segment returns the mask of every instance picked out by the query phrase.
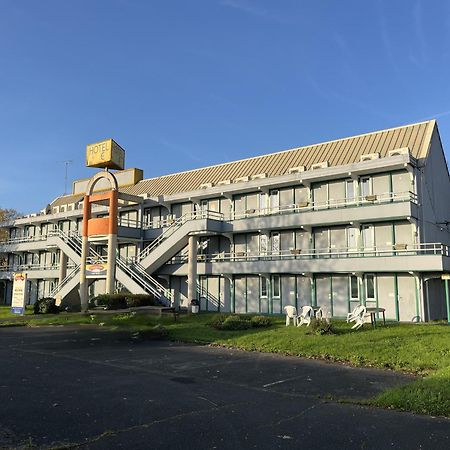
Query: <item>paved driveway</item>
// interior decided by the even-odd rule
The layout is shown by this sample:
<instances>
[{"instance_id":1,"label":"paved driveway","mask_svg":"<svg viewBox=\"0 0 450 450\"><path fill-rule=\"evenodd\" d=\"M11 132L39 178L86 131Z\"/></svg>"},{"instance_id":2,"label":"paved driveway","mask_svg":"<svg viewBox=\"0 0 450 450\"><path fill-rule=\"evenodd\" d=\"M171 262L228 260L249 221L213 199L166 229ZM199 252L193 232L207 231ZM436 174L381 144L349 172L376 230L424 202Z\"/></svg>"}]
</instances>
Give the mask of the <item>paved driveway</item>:
<instances>
[{"instance_id":1,"label":"paved driveway","mask_svg":"<svg viewBox=\"0 0 450 450\"><path fill-rule=\"evenodd\" d=\"M286 448L331 449L449 449L450 421L341 403L335 400L367 398L389 387L410 381L408 377L390 372L367 369L359 369L303 359L165 342L132 342L127 336L88 327L57 327L53 328L0 328L0 447L12 448L24 445L48 448L114 449L119 448L133 449L254 448L263 449Z\"/></svg>"}]
</instances>

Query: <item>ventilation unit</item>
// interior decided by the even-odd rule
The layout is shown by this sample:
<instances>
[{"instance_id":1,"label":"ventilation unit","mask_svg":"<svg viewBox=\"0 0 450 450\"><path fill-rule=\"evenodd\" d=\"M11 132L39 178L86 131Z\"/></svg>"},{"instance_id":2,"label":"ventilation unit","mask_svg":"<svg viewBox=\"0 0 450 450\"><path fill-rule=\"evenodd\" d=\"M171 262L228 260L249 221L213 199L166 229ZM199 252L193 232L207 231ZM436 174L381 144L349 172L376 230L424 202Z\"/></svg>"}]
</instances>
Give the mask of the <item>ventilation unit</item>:
<instances>
[{"instance_id":1,"label":"ventilation unit","mask_svg":"<svg viewBox=\"0 0 450 450\"><path fill-rule=\"evenodd\" d=\"M217 182L217 184L218 186L223 185L227 185L231 184L231 180L224 180Z\"/></svg>"},{"instance_id":2,"label":"ventilation unit","mask_svg":"<svg viewBox=\"0 0 450 450\"><path fill-rule=\"evenodd\" d=\"M306 171L305 170L305 166L296 166L298 167L293 167L288 169L288 173L290 174L294 174L302 172Z\"/></svg>"},{"instance_id":3,"label":"ventilation unit","mask_svg":"<svg viewBox=\"0 0 450 450\"><path fill-rule=\"evenodd\" d=\"M388 153L388 154L391 158L391 156L408 155L408 156L410 155L410 151L408 147L403 148L391 150Z\"/></svg>"},{"instance_id":4,"label":"ventilation unit","mask_svg":"<svg viewBox=\"0 0 450 450\"><path fill-rule=\"evenodd\" d=\"M311 168L313 170L321 169L329 167L329 165L328 161L324 161L324 162L317 163L312 165Z\"/></svg>"},{"instance_id":5,"label":"ventilation unit","mask_svg":"<svg viewBox=\"0 0 450 450\"><path fill-rule=\"evenodd\" d=\"M360 157L360 162L368 161L378 159L380 158L380 154L377 152L378 153L374 153L362 155Z\"/></svg>"},{"instance_id":6,"label":"ventilation unit","mask_svg":"<svg viewBox=\"0 0 450 450\"><path fill-rule=\"evenodd\" d=\"M251 176L251 180L262 179L267 178L267 174L266 173L262 173L260 174L256 174Z\"/></svg>"},{"instance_id":7,"label":"ventilation unit","mask_svg":"<svg viewBox=\"0 0 450 450\"><path fill-rule=\"evenodd\" d=\"M213 187L213 184L211 183L204 183L200 185L200 189L207 189Z\"/></svg>"},{"instance_id":8,"label":"ventilation unit","mask_svg":"<svg viewBox=\"0 0 450 450\"><path fill-rule=\"evenodd\" d=\"M241 182L245 182L249 181L249 177L247 176L243 176L245 177L240 177L235 179L234 182L237 183Z\"/></svg>"}]
</instances>

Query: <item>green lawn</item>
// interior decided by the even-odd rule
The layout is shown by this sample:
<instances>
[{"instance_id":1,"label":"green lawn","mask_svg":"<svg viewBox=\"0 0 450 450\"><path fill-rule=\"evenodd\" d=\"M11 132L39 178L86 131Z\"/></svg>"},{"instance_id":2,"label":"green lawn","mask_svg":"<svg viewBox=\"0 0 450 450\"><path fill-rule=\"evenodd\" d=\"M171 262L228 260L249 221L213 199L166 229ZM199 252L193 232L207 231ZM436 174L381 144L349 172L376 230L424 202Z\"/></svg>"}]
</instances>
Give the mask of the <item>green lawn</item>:
<instances>
[{"instance_id":1,"label":"green lawn","mask_svg":"<svg viewBox=\"0 0 450 450\"><path fill-rule=\"evenodd\" d=\"M284 318L278 316L271 328L234 331L222 331L211 328L206 324L211 320L212 314L182 315L176 323L170 315L161 319L154 316L142 315L131 316L127 314L86 316L79 314L62 314L51 316L29 316L13 319L7 309L0 306L0 324L17 323L29 326L56 324L98 324L115 329L134 331L147 331L158 324L162 324L168 331L170 339L178 341L209 344L237 348L249 351L258 351L337 361L359 366L384 368L416 374L420 376L418 380L407 385L384 393L370 402L374 405L436 415L450 416L450 326L443 324L407 324L389 323L385 326L379 324L375 330L368 325L355 332L343 321L334 321L335 335L311 335L309 328L284 327Z\"/></svg>"}]
</instances>

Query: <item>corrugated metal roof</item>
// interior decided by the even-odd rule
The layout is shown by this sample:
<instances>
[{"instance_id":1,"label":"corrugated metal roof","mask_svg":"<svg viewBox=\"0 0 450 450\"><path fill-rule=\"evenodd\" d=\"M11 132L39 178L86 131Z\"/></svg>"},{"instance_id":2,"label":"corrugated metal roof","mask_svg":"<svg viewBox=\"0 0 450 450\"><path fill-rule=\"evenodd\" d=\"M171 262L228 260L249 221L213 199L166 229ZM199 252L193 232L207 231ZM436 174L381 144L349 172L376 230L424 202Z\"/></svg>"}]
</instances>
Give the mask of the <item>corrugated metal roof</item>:
<instances>
[{"instance_id":1,"label":"corrugated metal roof","mask_svg":"<svg viewBox=\"0 0 450 450\"><path fill-rule=\"evenodd\" d=\"M215 184L220 181L265 173L270 177L286 174L291 167L304 166L308 169L314 164L327 161L331 167L358 162L361 155L380 152L380 157L386 157L391 150L408 147L415 158L419 159L426 158L429 142L436 120L429 121L370 133L284 151L241 160L143 180L125 191L136 195L146 193L151 196L168 195L200 189L200 185L204 183L211 183ZM423 141L428 131L428 140Z\"/></svg>"},{"instance_id":2,"label":"corrugated metal roof","mask_svg":"<svg viewBox=\"0 0 450 450\"><path fill-rule=\"evenodd\" d=\"M328 161L329 166L336 166L359 162L362 154L380 153L380 157L386 157L391 150L408 147L413 157L421 159L427 156L431 136L436 124L435 119L425 122L379 131L283 151L202 168L142 180L135 185L120 190L124 192L136 195L146 193L153 197L160 195L168 195L200 189L200 185L204 183L216 184L221 181L228 180L265 173L270 177L287 174L291 167L305 166L309 170L313 164ZM67 201L62 197L58 198L52 205L70 203L72 196L67 196Z\"/></svg>"}]
</instances>

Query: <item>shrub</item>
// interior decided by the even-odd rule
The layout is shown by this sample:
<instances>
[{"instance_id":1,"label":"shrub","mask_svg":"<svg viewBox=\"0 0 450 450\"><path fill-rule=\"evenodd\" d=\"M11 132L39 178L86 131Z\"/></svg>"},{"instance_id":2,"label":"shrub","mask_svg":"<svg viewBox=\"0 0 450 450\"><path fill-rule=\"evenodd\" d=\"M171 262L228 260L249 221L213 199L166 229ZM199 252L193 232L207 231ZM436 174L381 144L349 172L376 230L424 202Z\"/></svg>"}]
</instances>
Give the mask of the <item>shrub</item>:
<instances>
[{"instance_id":1,"label":"shrub","mask_svg":"<svg viewBox=\"0 0 450 450\"><path fill-rule=\"evenodd\" d=\"M330 321L323 320L319 320L315 318L314 317L311 321L310 328L310 333L313 334L319 335L330 334L334 334L334 332L332 324Z\"/></svg>"},{"instance_id":2,"label":"shrub","mask_svg":"<svg viewBox=\"0 0 450 450\"><path fill-rule=\"evenodd\" d=\"M228 316L224 314L215 314L208 323L209 326L216 329L221 329L224 322Z\"/></svg>"},{"instance_id":3,"label":"shrub","mask_svg":"<svg viewBox=\"0 0 450 450\"><path fill-rule=\"evenodd\" d=\"M249 320L245 318L238 315L231 315L226 318L221 327L222 330L241 330L250 329L252 326L251 320Z\"/></svg>"},{"instance_id":4,"label":"shrub","mask_svg":"<svg viewBox=\"0 0 450 450\"><path fill-rule=\"evenodd\" d=\"M59 308L56 304L55 299L50 297L45 297L47 298L43 298L36 301L33 306L34 314L56 314L60 312Z\"/></svg>"},{"instance_id":5,"label":"shrub","mask_svg":"<svg viewBox=\"0 0 450 450\"><path fill-rule=\"evenodd\" d=\"M117 294L100 294L89 301L89 308L102 306L108 310L126 309L126 308L146 306L156 306L161 304L153 295L147 294L115 293Z\"/></svg>"},{"instance_id":6,"label":"shrub","mask_svg":"<svg viewBox=\"0 0 450 450\"><path fill-rule=\"evenodd\" d=\"M271 326L273 324L273 320L269 317L265 316L253 316L252 318L251 316L251 321L252 327L257 328L262 328Z\"/></svg>"},{"instance_id":7,"label":"shrub","mask_svg":"<svg viewBox=\"0 0 450 450\"><path fill-rule=\"evenodd\" d=\"M216 329L223 330L243 330L252 328L269 327L273 322L271 318L264 316L239 315L237 314L230 315L226 314L218 314L214 315L208 323L208 325Z\"/></svg>"},{"instance_id":8,"label":"shrub","mask_svg":"<svg viewBox=\"0 0 450 450\"><path fill-rule=\"evenodd\" d=\"M126 294L125 300L126 304L126 307L130 308L132 307L151 306L155 306L159 305L159 301L153 296L155 295L145 294Z\"/></svg>"},{"instance_id":9,"label":"shrub","mask_svg":"<svg viewBox=\"0 0 450 450\"><path fill-rule=\"evenodd\" d=\"M125 309L127 306L126 301L125 294L117 293L119 294L101 294L93 298L90 302L90 306L103 306L107 310Z\"/></svg>"}]
</instances>

